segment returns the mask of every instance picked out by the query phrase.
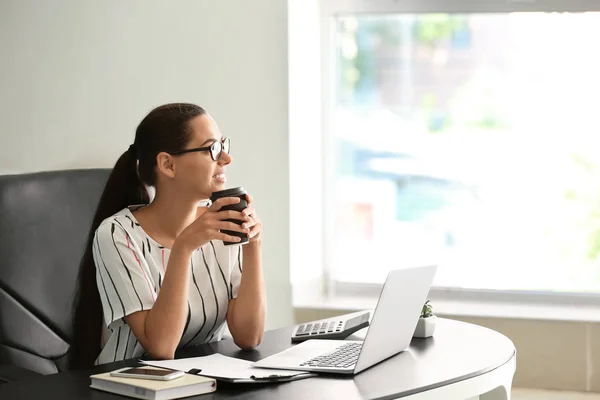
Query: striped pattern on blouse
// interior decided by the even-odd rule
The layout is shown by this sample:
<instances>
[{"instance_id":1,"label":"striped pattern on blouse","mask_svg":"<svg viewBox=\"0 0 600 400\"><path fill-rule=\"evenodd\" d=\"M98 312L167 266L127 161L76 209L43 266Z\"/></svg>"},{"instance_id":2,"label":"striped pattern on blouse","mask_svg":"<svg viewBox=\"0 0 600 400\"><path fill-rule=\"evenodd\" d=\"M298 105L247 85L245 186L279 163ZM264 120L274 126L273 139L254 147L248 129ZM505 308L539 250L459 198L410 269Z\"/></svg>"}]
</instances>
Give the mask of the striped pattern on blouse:
<instances>
[{"instance_id":1,"label":"striped pattern on blouse","mask_svg":"<svg viewBox=\"0 0 600 400\"><path fill-rule=\"evenodd\" d=\"M104 323L102 350L96 362L98 364L139 357L146 353L123 318L138 311L151 309L160 291L168 263L170 250L157 243L144 232L132 213L139 206L131 206L104 220L96 231L93 244L93 253L96 269L96 279L103 307ZM242 245L224 246L223 241L212 241L193 252L190 264L191 275L188 302L188 316L179 347L200 344L221 339L229 300L237 297L242 271Z\"/></svg>"}]
</instances>

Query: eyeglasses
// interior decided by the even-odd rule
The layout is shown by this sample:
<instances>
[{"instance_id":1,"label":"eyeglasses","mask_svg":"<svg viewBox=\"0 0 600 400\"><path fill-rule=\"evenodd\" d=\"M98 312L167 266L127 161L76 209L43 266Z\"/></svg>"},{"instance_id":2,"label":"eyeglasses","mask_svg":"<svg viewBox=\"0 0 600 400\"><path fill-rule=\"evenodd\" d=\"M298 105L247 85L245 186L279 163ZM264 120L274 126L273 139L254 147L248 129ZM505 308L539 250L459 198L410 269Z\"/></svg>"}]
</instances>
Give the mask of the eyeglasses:
<instances>
[{"instance_id":1,"label":"eyeglasses","mask_svg":"<svg viewBox=\"0 0 600 400\"><path fill-rule=\"evenodd\" d=\"M215 161L218 161L221 156L222 152L229 154L230 150L230 143L231 141L229 137L224 137L221 141L217 141L206 147L187 149L175 152L169 153L174 156L193 152L210 151L211 158Z\"/></svg>"}]
</instances>

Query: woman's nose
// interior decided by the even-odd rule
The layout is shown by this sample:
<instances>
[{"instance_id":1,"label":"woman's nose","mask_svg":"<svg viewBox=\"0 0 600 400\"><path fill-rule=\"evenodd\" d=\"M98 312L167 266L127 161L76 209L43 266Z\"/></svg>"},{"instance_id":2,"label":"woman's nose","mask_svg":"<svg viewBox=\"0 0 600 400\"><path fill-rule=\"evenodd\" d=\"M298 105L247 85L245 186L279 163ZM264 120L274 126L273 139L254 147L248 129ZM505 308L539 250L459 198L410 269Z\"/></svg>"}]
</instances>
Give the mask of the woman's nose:
<instances>
[{"instance_id":1,"label":"woman's nose","mask_svg":"<svg viewBox=\"0 0 600 400\"><path fill-rule=\"evenodd\" d=\"M223 151L220 156L218 162L219 165L227 165L231 163L232 161L232 157L227 153Z\"/></svg>"}]
</instances>

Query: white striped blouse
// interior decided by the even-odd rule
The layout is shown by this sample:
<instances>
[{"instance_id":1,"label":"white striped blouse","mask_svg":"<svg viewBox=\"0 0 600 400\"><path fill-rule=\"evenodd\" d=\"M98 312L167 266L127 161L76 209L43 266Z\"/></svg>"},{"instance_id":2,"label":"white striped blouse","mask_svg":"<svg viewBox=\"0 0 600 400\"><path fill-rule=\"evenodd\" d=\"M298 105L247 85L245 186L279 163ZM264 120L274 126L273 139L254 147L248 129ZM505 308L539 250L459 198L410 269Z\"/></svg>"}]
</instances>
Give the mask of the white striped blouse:
<instances>
[{"instance_id":1,"label":"white striped blouse","mask_svg":"<svg viewBox=\"0 0 600 400\"><path fill-rule=\"evenodd\" d=\"M144 232L132 213L138 206L130 206L103 221L95 233L93 245L93 253L96 269L96 280L102 303L105 327L103 333L102 350L95 364L101 364L131 358L136 358L144 355L145 351L124 321L124 317L138 311L151 309L160 291L168 261L170 250L157 243ZM223 241L212 241L193 252L190 263L191 275L188 302L188 315L184 331L178 347L182 347L221 340L229 299L236 298L242 275L241 255L242 245L224 246Z\"/></svg>"}]
</instances>

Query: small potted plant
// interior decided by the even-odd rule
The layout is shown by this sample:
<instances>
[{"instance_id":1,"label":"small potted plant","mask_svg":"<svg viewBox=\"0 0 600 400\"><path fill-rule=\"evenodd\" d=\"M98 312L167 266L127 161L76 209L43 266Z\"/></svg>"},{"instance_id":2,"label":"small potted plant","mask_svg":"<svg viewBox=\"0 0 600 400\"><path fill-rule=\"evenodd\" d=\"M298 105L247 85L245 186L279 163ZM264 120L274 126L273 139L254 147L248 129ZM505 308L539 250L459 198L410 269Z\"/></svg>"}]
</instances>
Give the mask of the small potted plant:
<instances>
[{"instance_id":1,"label":"small potted plant","mask_svg":"<svg viewBox=\"0 0 600 400\"><path fill-rule=\"evenodd\" d=\"M421 312L413 337L423 338L432 337L435 330L436 321L436 317L432 311L432 307L428 299L423 306Z\"/></svg>"}]
</instances>

